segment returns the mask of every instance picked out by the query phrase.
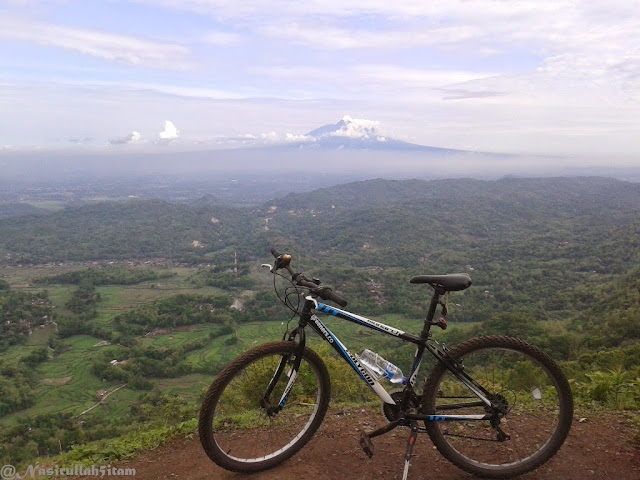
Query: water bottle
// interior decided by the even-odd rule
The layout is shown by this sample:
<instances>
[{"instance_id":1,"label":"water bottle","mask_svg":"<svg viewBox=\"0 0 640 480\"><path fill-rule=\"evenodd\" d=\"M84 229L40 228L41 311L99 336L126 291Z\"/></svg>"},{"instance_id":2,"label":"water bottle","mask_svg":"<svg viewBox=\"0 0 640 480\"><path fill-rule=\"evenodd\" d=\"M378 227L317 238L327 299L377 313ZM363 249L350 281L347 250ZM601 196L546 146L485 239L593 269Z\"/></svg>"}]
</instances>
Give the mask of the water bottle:
<instances>
[{"instance_id":1,"label":"water bottle","mask_svg":"<svg viewBox=\"0 0 640 480\"><path fill-rule=\"evenodd\" d=\"M361 363L377 378L381 377L386 378L393 383L406 383L406 379L399 368L376 353L368 349L364 349L358 357Z\"/></svg>"}]
</instances>

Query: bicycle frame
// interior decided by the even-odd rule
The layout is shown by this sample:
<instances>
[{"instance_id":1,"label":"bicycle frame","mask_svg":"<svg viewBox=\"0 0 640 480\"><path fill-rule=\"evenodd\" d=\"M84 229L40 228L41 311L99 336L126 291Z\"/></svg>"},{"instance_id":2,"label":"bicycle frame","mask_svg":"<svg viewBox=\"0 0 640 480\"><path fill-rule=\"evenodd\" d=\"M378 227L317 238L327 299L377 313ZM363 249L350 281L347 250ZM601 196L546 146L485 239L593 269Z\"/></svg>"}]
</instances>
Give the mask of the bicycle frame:
<instances>
[{"instance_id":1,"label":"bicycle frame","mask_svg":"<svg viewBox=\"0 0 640 480\"><path fill-rule=\"evenodd\" d=\"M306 346L307 326L325 340L383 402L384 423L376 429L360 431L360 446L369 459L375 454L372 439L400 427L408 427L410 431L404 458L403 480L407 478L415 444L420 431L426 432L443 456L465 471L484 477L511 478L539 467L556 453L567 437L572 419L573 405L570 385L557 364L539 348L520 339L501 335L488 335L468 340L450 351L435 339L430 330L433 325L446 329L447 302L443 296L468 288L472 281L466 274L420 275L410 278L412 284L427 284L434 290L422 330L415 334L345 310L346 300L316 279L309 279L292 269L290 254L281 255L271 249L276 260L273 266L265 264L274 275L278 269L286 269L292 278L282 297L274 284L278 297L298 318L296 327L286 331L283 341L272 342L250 349L222 370L207 392L201 409L198 430L203 448L214 462L230 471L255 472L273 467L298 452L318 430L329 408L331 389L329 373L321 357ZM411 344L415 350L410 367L402 367L408 375L401 390L387 392L388 385L377 377L383 371L352 352L331 330L322 314L357 325ZM419 373L426 351L433 356L436 363L423 386L425 375ZM251 418L251 429L243 429L236 419ZM458 421L453 429L439 422ZM391 366L382 376L393 378Z\"/></svg>"},{"instance_id":2,"label":"bicycle frame","mask_svg":"<svg viewBox=\"0 0 640 480\"><path fill-rule=\"evenodd\" d=\"M472 406L491 406L490 393L463 371L454 359L448 357L445 349L431 341L429 332L437 306L440 302L441 293L437 291L433 295L427 317L421 335L417 336L374 320L318 302L311 297L307 297L300 317L299 326L289 335L289 340L297 340L299 344L299 352L296 356L293 367L289 373L289 382L276 408L281 409L284 405L295 380L299 364L300 354L305 347L304 328L308 325L335 349L338 354L351 366L356 373L376 394L386 404L397 405L395 401L384 388L369 372L358 359L320 319L313 311L315 310L356 324L416 345L416 351L409 376L403 391L402 404L404 405L413 391L425 350L429 351L438 361L443 363L478 399L477 401L452 404L447 405L447 410ZM455 421L488 420L492 418L491 414L479 415L425 415L406 412L404 418L408 420L437 421ZM283 373L286 359L284 359L274 375L275 380ZM265 395L265 399L269 395L272 388L270 384Z\"/></svg>"}]
</instances>

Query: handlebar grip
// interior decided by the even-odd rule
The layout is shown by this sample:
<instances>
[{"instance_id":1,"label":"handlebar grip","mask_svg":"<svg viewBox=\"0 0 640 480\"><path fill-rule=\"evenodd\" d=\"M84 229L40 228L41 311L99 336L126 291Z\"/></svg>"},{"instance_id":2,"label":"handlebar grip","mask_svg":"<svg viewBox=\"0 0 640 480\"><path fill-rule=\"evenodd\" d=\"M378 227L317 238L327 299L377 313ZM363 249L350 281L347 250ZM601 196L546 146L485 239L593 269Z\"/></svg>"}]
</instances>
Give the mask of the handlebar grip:
<instances>
[{"instance_id":1,"label":"handlebar grip","mask_svg":"<svg viewBox=\"0 0 640 480\"><path fill-rule=\"evenodd\" d=\"M271 248L270 251L272 255L276 258L280 256L280 252L279 254L275 249L276 248Z\"/></svg>"},{"instance_id":2,"label":"handlebar grip","mask_svg":"<svg viewBox=\"0 0 640 480\"><path fill-rule=\"evenodd\" d=\"M329 291L326 299L331 301L337 304L342 307L346 307L348 302L340 296L332 291Z\"/></svg>"},{"instance_id":3,"label":"handlebar grip","mask_svg":"<svg viewBox=\"0 0 640 480\"><path fill-rule=\"evenodd\" d=\"M317 294L323 299L331 301L341 306L345 308L348 302L339 295L334 292L328 287L324 287L317 291Z\"/></svg>"}]
</instances>

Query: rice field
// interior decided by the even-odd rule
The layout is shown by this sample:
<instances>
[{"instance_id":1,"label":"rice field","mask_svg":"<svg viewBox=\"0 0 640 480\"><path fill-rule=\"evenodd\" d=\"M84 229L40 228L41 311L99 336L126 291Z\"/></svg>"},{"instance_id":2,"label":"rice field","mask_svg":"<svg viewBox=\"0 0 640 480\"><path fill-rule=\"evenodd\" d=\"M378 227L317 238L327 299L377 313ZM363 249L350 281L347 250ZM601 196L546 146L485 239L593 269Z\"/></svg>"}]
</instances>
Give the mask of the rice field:
<instances>
[{"instance_id":1,"label":"rice field","mask_svg":"<svg viewBox=\"0 0 640 480\"><path fill-rule=\"evenodd\" d=\"M37 367L36 405L0 419L0 426L11 424L19 416L61 412L68 412L76 415L97 403L96 395L99 390L111 391L120 385L116 382L104 382L90 373L90 364L87 360L103 347L96 346L102 339L86 335L79 335L63 340L65 347L62 352ZM163 392L179 394L186 399L197 402L218 371L243 351L262 343L281 340L287 328L288 312L283 309L281 318L237 325L237 340L233 341L234 334L214 337L202 348L187 353L183 361L201 373L187 375L177 378L149 379ZM221 292L218 288L208 287L196 288L189 280L196 269L180 268L173 270L177 275L135 285L97 287L101 297L97 319L91 320L94 325L109 328L115 316L128 310L177 293L194 293L202 295ZM414 349L389 337L331 316L320 315L326 324L352 352L359 352L365 348L396 354L409 359ZM18 269L0 269L0 276L8 280L12 288L34 291L46 288L57 311L64 311L64 306L76 287L72 285L33 286L32 281L36 276L59 274L79 267L49 266ZM219 331L220 325L207 324L181 328L168 333L139 339L142 346L175 347L197 339L208 338L211 333ZM123 388L108 397L107 401L87 414L106 418L125 414L141 392ZM43 329L35 329L25 345L12 347L2 354L3 361L16 362L29 353L28 349L45 347L55 327L51 326ZM396 315L388 315L375 319L408 332L418 333L422 326L422 319L405 319ZM308 344L313 347L322 343L318 336L308 329ZM289 329L296 327L296 321L289 323ZM252 292L246 291L242 294L249 297Z\"/></svg>"}]
</instances>

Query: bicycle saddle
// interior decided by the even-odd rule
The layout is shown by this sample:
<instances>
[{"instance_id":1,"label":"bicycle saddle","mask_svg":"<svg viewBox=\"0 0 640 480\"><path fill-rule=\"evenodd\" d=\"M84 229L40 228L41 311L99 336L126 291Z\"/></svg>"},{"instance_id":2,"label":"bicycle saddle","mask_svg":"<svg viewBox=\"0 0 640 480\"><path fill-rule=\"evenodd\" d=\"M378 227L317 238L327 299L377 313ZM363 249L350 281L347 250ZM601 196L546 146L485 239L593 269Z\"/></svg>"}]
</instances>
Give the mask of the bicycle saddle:
<instances>
[{"instance_id":1,"label":"bicycle saddle","mask_svg":"<svg viewBox=\"0 0 640 480\"><path fill-rule=\"evenodd\" d=\"M472 283L471 278L466 274L448 274L444 275L419 275L410 279L410 283L418 284L429 283L432 287L441 289L445 291L459 291L468 288Z\"/></svg>"}]
</instances>

